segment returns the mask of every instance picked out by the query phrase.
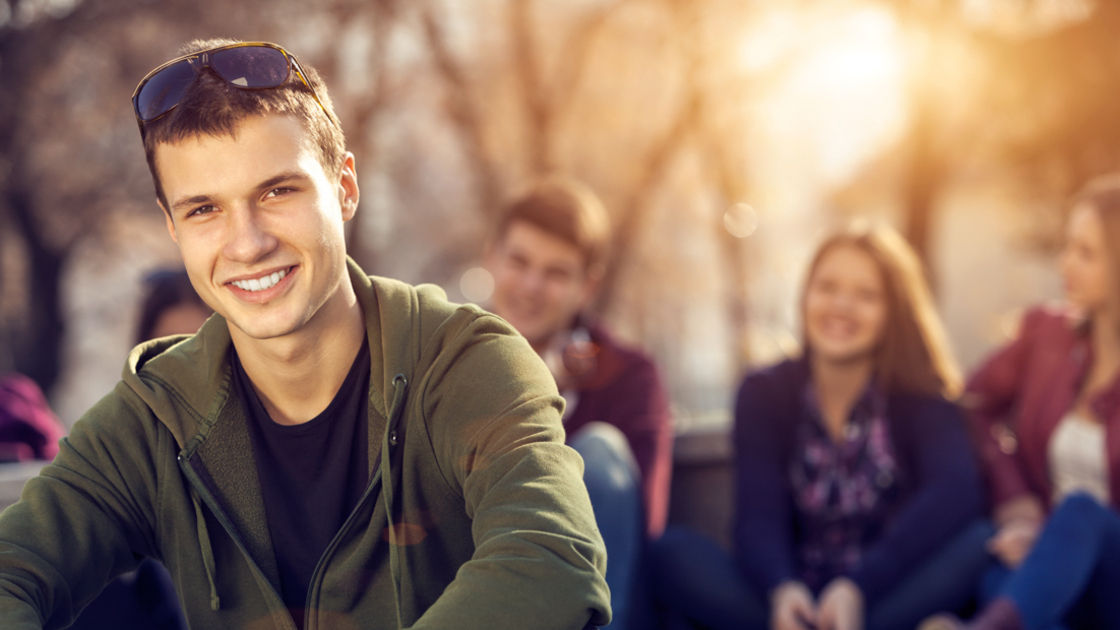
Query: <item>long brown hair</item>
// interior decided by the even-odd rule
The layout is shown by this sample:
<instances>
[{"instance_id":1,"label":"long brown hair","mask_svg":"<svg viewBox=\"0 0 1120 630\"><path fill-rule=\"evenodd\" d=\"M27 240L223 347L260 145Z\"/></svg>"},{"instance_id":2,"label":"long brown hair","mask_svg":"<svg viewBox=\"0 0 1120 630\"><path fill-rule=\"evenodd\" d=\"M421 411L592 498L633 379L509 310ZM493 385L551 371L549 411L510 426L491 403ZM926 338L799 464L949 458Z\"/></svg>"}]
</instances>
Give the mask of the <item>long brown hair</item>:
<instances>
[{"instance_id":1,"label":"long brown hair","mask_svg":"<svg viewBox=\"0 0 1120 630\"><path fill-rule=\"evenodd\" d=\"M886 327L875 353L875 372L878 383L888 393L896 392L955 398L961 391L962 381L959 369L949 349L946 335L938 317L922 266L914 251L896 231L884 225L856 225L831 236L820 245L810 265L801 296L801 314L805 313L805 302L809 284L825 255L836 248L851 247L867 254L875 263L882 277L887 307Z\"/></svg>"},{"instance_id":2,"label":"long brown hair","mask_svg":"<svg viewBox=\"0 0 1120 630\"><path fill-rule=\"evenodd\" d=\"M1069 213L1079 206L1084 205L1091 207L1095 211L1101 222L1105 249L1111 275L1110 282L1109 301L1116 328L1120 330L1120 174L1109 174L1092 179L1073 197L1068 208Z\"/></svg>"}]
</instances>

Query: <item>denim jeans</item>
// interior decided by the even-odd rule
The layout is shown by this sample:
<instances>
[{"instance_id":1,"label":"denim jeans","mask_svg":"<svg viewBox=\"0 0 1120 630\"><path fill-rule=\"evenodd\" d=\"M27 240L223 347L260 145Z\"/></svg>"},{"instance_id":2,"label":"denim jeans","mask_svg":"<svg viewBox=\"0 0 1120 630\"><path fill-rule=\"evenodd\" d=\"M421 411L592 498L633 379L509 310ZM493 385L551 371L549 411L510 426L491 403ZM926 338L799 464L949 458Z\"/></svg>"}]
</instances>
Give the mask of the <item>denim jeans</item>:
<instances>
[{"instance_id":1,"label":"denim jeans","mask_svg":"<svg viewBox=\"0 0 1120 630\"><path fill-rule=\"evenodd\" d=\"M641 496L640 473L626 437L615 426L600 422L594 422L586 425L569 440L569 445L583 457L585 467L584 478L599 529L606 547L608 562L605 578L611 593L612 622L607 628L614 630L627 630L631 625L635 600L639 598L641 584L636 578L644 544L644 524Z\"/></svg>"},{"instance_id":2,"label":"denim jeans","mask_svg":"<svg viewBox=\"0 0 1120 630\"><path fill-rule=\"evenodd\" d=\"M658 603L670 628L687 628L687 620L713 630L766 630L769 626L769 601L741 574L734 557L711 540L685 528L670 528L661 539L651 545L650 560ZM988 521L976 521L963 529L939 550L899 581L898 585L867 611L866 627L870 630L911 630L926 616L941 611L959 609L972 599L976 584L989 561L983 545L994 531Z\"/></svg>"},{"instance_id":3,"label":"denim jeans","mask_svg":"<svg viewBox=\"0 0 1120 630\"><path fill-rule=\"evenodd\" d=\"M1105 629L1120 629L1120 515L1084 493L1075 493L1067 497L1050 516L1033 549L1018 569L1013 572L1001 566L985 577L987 596L1000 595L1010 598L1018 609L1025 627L1030 630L1052 630L1063 627Z\"/></svg>"}]
</instances>

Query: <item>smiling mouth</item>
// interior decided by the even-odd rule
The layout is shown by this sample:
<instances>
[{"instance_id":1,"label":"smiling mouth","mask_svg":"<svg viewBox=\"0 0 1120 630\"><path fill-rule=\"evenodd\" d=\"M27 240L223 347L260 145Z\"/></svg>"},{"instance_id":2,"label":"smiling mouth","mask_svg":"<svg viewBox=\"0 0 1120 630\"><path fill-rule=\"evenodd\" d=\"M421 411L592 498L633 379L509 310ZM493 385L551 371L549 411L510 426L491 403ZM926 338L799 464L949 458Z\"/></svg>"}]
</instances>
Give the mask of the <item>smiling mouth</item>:
<instances>
[{"instance_id":1,"label":"smiling mouth","mask_svg":"<svg viewBox=\"0 0 1120 630\"><path fill-rule=\"evenodd\" d=\"M230 283L240 289L250 292L257 292L269 289L275 285L289 273L290 268L278 271L260 278L245 280L236 280Z\"/></svg>"}]
</instances>

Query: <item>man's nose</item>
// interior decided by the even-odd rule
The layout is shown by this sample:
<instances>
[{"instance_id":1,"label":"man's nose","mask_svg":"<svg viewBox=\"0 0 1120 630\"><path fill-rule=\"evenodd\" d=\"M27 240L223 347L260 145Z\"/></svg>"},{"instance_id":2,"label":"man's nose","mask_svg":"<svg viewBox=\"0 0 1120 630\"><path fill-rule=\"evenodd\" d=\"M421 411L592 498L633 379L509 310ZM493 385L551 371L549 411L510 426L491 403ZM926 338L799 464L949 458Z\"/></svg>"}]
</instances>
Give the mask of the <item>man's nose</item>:
<instances>
[{"instance_id":1,"label":"man's nose","mask_svg":"<svg viewBox=\"0 0 1120 630\"><path fill-rule=\"evenodd\" d=\"M544 274L539 271L530 269L525 271L521 276L521 289L526 292L537 292L544 286Z\"/></svg>"},{"instance_id":2,"label":"man's nose","mask_svg":"<svg viewBox=\"0 0 1120 630\"><path fill-rule=\"evenodd\" d=\"M277 241L268 229L266 224L260 212L251 207L231 209L229 216L224 254L227 259L244 264L250 264L260 260L275 249Z\"/></svg>"}]
</instances>

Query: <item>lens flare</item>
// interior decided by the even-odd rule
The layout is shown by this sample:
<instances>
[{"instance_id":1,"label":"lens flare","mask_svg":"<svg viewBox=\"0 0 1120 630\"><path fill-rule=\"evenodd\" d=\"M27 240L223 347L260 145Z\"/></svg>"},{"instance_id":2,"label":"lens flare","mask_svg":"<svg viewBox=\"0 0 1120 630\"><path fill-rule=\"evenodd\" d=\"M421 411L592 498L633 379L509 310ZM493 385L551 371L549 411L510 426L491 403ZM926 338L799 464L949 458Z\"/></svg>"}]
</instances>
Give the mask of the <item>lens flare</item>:
<instances>
[{"instance_id":1,"label":"lens flare","mask_svg":"<svg viewBox=\"0 0 1120 630\"><path fill-rule=\"evenodd\" d=\"M466 271L462 276L460 282L460 289L464 297L469 301L475 303L483 303L490 299L495 287L495 282L493 276L486 269L479 267L474 267Z\"/></svg>"},{"instance_id":2,"label":"lens flare","mask_svg":"<svg viewBox=\"0 0 1120 630\"><path fill-rule=\"evenodd\" d=\"M746 238L752 235L758 227L758 216L756 210L748 204L742 203L733 204L724 214L723 219L725 229L733 236L737 238Z\"/></svg>"}]
</instances>

